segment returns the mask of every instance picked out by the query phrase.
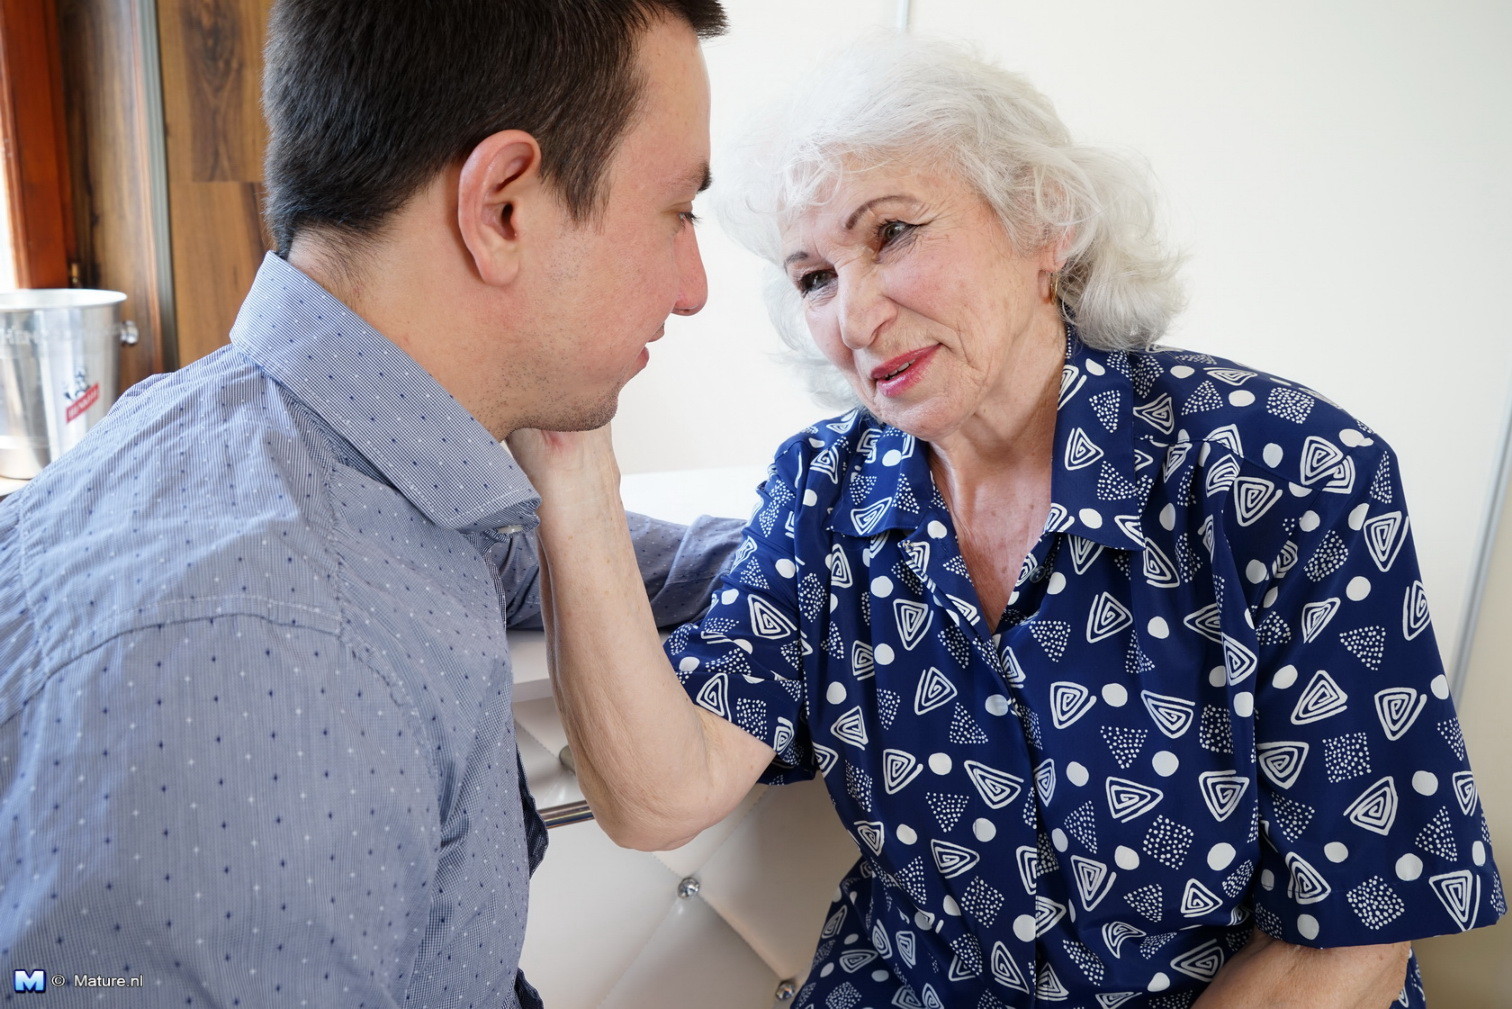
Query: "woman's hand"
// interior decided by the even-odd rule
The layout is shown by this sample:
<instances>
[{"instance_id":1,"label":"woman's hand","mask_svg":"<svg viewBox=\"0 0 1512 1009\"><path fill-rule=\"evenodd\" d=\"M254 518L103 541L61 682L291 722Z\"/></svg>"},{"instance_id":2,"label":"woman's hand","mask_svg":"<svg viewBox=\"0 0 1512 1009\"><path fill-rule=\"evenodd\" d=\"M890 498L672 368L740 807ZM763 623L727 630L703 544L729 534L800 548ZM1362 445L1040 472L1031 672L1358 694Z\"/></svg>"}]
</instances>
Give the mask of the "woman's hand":
<instances>
[{"instance_id":1,"label":"woman's hand","mask_svg":"<svg viewBox=\"0 0 1512 1009\"><path fill-rule=\"evenodd\" d=\"M1406 943L1317 949L1278 940L1256 929L1250 941L1223 966L1213 982L1193 1005L1193 1009L1388 1009L1403 988L1410 945Z\"/></svg>"},{"instance_id":2,"label":"woman's hand","mask_svg":"<svg viewBox=\"0 0 1512 1009\"><path fill-rule=\"evenodd\" d=\"M510 452L543 499L542 518L547 521L554 515L585 509L609 509L618 514L622 510L618 494L620 476L613 450L609 425L594 430L578 432L563 432L528 429L516 430L505 439Z\"/></svg>"}]
</instances>

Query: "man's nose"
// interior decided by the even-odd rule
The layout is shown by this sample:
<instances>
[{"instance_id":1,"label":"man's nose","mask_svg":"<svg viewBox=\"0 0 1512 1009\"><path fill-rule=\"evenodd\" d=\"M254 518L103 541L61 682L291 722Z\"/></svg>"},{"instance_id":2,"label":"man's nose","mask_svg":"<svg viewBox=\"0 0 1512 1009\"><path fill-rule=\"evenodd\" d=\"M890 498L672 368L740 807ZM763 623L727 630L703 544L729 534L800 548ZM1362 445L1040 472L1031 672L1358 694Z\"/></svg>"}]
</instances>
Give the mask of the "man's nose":
<instances>
[{"instance_id":1,"label":"man's nose","mask_svg":"<svg viewBox=\"0 0 1512 1009\"><path fill-rule=\"evenodd\" d=\"M701 310L706 303L708 291L706 273L697 244L696 236L690 228L684 242L680 243L677 258L679 281L678 295L672 310L676 315L691 316Z\"/></svg>"}]
</instances>

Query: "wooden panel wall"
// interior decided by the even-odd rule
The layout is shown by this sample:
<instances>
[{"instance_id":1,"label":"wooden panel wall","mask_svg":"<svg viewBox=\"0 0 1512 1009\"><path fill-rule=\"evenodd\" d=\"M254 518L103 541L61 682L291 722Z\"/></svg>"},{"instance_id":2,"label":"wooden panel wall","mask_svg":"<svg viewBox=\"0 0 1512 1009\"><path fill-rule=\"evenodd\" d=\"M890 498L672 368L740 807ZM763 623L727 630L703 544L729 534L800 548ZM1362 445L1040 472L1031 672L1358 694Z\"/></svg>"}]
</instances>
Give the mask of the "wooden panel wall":
<instances>
[{"instance_id":1,"label":"wooden panel wall","mask_svg":"<svg viewBox=\"0 0 1512 1009\"><path fill-rule=\"evenodd\" d=\"M165 119L167 126L167 165L179 364L187 364L226 343L230 328L268 244L260 216L262 158L266 136L259 103L262 49L270 0L157 0Z\"/></svg>"},{"instance_id":2,"label":"wooden panel wall","mask_svg":"<svg viewBox=\"0 0 1512 1009\"><path fill-rule=\"evenodd\" d=\"M153 142L149 111L159 88L140 29L145 19L143 0L59 0L61 34L64 41L64 78L82 285L125 292L124 317L137 323L139 344L121 349L121 390L152 373L173 367L172 304L164 304L164 292L171 289L160 273L160 250L168 236L159 233L153 205L157 197L152 182Z\"/></svg>"}]
</instances>

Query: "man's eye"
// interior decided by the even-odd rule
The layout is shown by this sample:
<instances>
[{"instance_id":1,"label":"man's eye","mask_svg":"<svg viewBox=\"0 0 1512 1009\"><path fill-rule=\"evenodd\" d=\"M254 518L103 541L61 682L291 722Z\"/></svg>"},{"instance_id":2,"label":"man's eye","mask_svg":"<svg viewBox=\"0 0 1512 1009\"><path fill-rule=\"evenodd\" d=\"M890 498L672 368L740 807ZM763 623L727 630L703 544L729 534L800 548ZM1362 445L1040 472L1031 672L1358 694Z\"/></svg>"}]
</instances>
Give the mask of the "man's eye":
<instances>
[{"instance_id":1,"label":"man's eye","mask_svg":"<svg viewBox=\"0 0 1512 1009\"><path fill-rule=\"evenodd\" d=\"M799 276L796 283L797 288L805 296L813 293L823 287L828 286L835 276L832 270L813 270Z\"/></svg>"},{"instance_id":2,"label":"man's eye","mask_svg":"<svg viewBox=\"0 0 1512 1009\"><path fill-rule=\"evenodd\" d=\"M693 226L699 223L701 219L693 211L679 212L678 216L683 223L689 226Z\"/></svg>"}]
</instances>

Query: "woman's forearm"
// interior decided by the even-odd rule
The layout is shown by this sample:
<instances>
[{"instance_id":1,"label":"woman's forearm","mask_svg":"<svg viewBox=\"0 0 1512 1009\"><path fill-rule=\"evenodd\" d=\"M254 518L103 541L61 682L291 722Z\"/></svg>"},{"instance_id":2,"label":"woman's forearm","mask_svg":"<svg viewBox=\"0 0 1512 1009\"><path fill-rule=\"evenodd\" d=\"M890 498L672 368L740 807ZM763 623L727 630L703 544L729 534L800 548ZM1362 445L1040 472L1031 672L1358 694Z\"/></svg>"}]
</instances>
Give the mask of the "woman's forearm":
<instances>
[{"instance_id":1,"label":"woman's forearm","mask_svg":"<svg viewBox=\"0 0 1512 1009\"><path fill-rule=\"evenodd\" d=\"M1192 1009L1387 1009L1403 988L1410 945L1406 943L1317 949L1291 944L1256 930L1250 942L1224 964L1215 979L1194 1004Z\"/></svg>"},{"instance_id":2,"label":"woman's forearm","mask_svg":"<svg viewBox=\"0 0 1512 1009\"><path fill-rule=\"evenodd\" d=\"M531 472L543 494L540 535L543 609L550 648L552 680L584 793L605 831L621 845L650 849L677 846L723 816L741 800L771 757L771 750L740 729L690 703L662 650L619 498L617 469L606 452L576 457L546 476Z\"/></svg>"}]
</instances>

